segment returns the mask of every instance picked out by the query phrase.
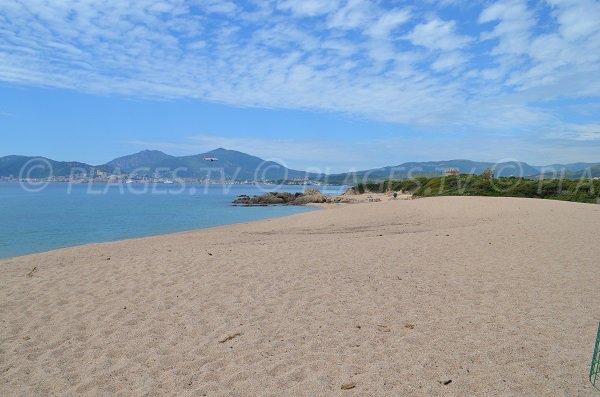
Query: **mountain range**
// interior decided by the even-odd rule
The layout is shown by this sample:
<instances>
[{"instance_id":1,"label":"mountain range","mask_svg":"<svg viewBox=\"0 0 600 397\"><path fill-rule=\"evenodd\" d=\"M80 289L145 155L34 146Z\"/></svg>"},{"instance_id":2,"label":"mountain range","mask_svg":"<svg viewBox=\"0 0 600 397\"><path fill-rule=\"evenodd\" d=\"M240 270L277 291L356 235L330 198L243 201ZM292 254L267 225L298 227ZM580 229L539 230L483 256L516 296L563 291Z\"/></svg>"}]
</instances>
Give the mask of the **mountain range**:
<instances>
[{"instance_id":1,"label":"mountain range","mask_svg":"<svg viewBox=\"0 0 600 397\"><path fill-rule=\"evenodd\" d=\"M348 173L324 175L286 168L281 164L237 151L220 148L202 154L186 156L172 156L157 150L146 150L130 155L117 158L105 164L95 166L80 162L61 162L42 157L20 156L15 155L0 157L0 177L14 177L47 178L50 174L50 166L54 177L67 177L72 175L117 174L133 174L139 176L156 176L173 177L174 171L176 177L189 178L208 178L220 180L287 180L304 178L325 180L334 183L350 183L355 180L365 180L404 179L423 175L428 176L438 175L449 169L455 169L462 173L479 174L489 168L493 169L496 176L520 176L533 177L542 175L546 177L564 176L569 178L600 177L600 163L584 163L554 164L546 166L534 166L523 162L511 161L501 163L479 162L468 160L458 160L419 162L409 162L398 165Z\"/></svg>"},{"instance_id":2,"label":"mountain range","mask_svg":"<svg viewBox=\"0 0 600 397\"><path fill-rule=\"evenodd\" d=\"M181 157L171 156L159 151L144 151L131 155L118 158L107 163L107 167L126 173L136 172L138 174L144 174L151 175L164 169L173 171L177 170L177 176L187 178L202 178L206 176L214 179L233 180L274 180L303 178L307 175L304 171L294 170L272 161L266 161L258 157L237 151L220 148L201 154ZM317 177L317 174L310 174L311 177Z\"/></svg>"},{"instance_id":3,"label":"mountain range","mask_svg":"<svg viewBox=\"0 0 600 397\"><path fill-rule=\"evenodd\" d=\"M90 176L94 170L105 172L109 172L113 170L106 166L93 166L85 163L77 162L69 162L57 161L42 157L23 156L12 155L0 157L0 177L11 177L46 178L50 175L51 168L54 176L70 176L76 170L80 170L76 173L86 173Z\"/></svg>"},{"instance_id":4,"label":"mountain range","mask_svg":"<svg viewBox=\"0 0 600 397\"><path fill-rule=\"evenodd\" d=\"M488 168L494 169L496 176L531 176L538 175L540 172L538 168L522 162L505 162L496 164L489 162L477 162L469 160L449 160L447 161L409 162L394 166L390 166L355 172L335 175L331 175L330 178L335 179L352 177L361 180L365 178L374 181L392 179L403 179L420 176L430 176L439 175L446 170L451 169L457 170L461 173L466 174L479 174Z\"/></svg>"},{"instance_id":5,"label":"mountain range","mask_svg":"<svg viewBox=\"0 0 600 397\"><path fill-rule=\"evenodd\" d=\"M600 163L580 163L557 164L542 166L530 165L524 162L510 161L496 163L488 162L479 162L468 160L449 160L445 161L409 162L394 166L384 167L361 171L331 175L326 176L329 183L340 183L351 184L357 181L368 180L374 182L386 180L405 179L421 176L434 176L443 174L445 170L454 169L463 174L480 174L487 169L491 169L496 177L509 177L514 176L546 178L562 178L578 179L582 177L600 177Z\"/></svg>"},{"instance_id":6,"label":"mountain range","mask_svg":"<svg viewBox=\"0 0 600 397\"><path fill-rule=\"evenodd\" d=\"M221 180L287 180L307 177L316 178L321 175L312 173L307 175L304 171L294 170L272 161L266 161L260 158L236 151L220 148L202 154L187 156L172 156L157 150L146 150L130 155L117 158L105 164L97 166L79 162L61 162L42 157L20 156L8 156L0 158L0 177L13 177L46 178L51 175L57 177L67 177L73 175L96 175L100 172L110 174L126 174L130 176L158 176L172 178L207 178Z\"/></svg>"}]
</instances>

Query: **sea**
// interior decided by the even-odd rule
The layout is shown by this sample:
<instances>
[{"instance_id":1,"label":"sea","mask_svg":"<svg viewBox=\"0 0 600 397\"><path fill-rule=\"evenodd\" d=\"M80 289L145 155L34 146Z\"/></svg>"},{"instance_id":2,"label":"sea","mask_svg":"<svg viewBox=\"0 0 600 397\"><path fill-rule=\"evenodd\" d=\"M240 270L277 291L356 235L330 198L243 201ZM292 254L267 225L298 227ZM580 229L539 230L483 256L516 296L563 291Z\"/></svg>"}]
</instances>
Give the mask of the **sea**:
<instances>
[{"instance_id":1,"label":"sea","mask_svg":"<svg viewBox=\"0 0 600 397\"><path fill-rule=\"evenodd\" d=\"M89 243L106 242L131 238L163 234L264 219L312 211L317 208L309 206L279 206L249 207L233 206L232 202L237 196L262 194L268 191L300 192L306 189L317 189L327 194L340 194L347 188L342 186L308 186L237 184L218 185L212 184L162 184L66 183L57 182L31 185L17 182L0 182L0 259Z\"/></svg>"}]
</instances>

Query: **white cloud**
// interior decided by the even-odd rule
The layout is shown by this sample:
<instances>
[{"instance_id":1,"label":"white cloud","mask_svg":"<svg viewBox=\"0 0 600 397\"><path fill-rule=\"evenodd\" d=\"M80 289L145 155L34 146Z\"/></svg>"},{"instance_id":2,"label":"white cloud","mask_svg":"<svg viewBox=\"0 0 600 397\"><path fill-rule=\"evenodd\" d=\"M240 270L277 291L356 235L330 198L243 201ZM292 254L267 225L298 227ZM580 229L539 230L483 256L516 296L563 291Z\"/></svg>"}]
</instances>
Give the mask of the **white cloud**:
<instances>
[{"instance_id":1,"label":"white cloud","mask_svg":"<svg viewBox=\"0 0 600 397\"><path fill-rule=\"evenodd\" d=\"M289 11L299 16L304 16L311 17L319 15L327 14L338 8L339 2L336 0L322 1L324 0L283 0L278 3L277 9Z\"/></svg>"},{"instance_id":2,"label":"white cloud","mask_svg":"<svg viewBox=\"0 0 600 397\"><path fill-rule=\"evenodd\" d=\"M600 141L600 124L579 124L565 123L554 127L547 131L544 138L553 139L572 140L585 142Z\"/></svg>"},{"instance_id":3,"label":"white cloud","mask_svg":"<svg viewBox=\"0 0 600 397\"><path fill-rule=\"evenodd\" d=\"M422 46L434 50L443 50L447 51L459 49L467 45L472 39L467 36L456 34L456 23L453 21L444 21L436 18L418 25L408 34L403 37L415 45Z\"/></svg>"},{"instance_id":4,"label":"white cloud","mask_svg":"<svg viewBox=\"0 0 600 397\"><path fill-rule=\"evenodd\" d=\"M600 29L600 2L592 0L547 0L554 8L555 15L560 26L560 33L565 39L573 41L587 37L593 33L597 33Z\"/></svg>"},{"instance_id":5,"label":"white cloud","mask_svg":"<svg viewBox=\"0 0 600 397\"><path fill-rule=\"evenodd\" d=\"M451 71L461 67L467 63L468 61L467 57L462 53L457 51L450 52L442 53L431 65L432 69L438 72Z\"/></svg>"},{"instance_id":6,"label":"white cloud","mask_svg":"<svg viewBox=\"0 0 600 397\"><path fill-rule=\"evenodd\" d=\"M493 22L498 22L493 30L488 32L484 32L481 36L483 40L498 39L499 41L498 45L494 48L493 53L497 55L503 54L514 55L526 54L530 47L531 30L535 25L536 19L532 11L528 9L526 0L501 0L484 9L480 14L478 22L481 24Z\"/></svg>"},{"instance_id":7,"label":"white cloud","mask_svg":"<svg viewBox=\"0 0 600 397\"><path fill-rule=\"evenodd\" d=\"M207 11L211 13L233 14L239 10L236 4L230 1L214 0L201 0L199 4Z\"/></svg>"},{"instance_id":8,"label":"white cloud","mask_svg":"<svg viewBox=\"0 0 600 397\"><path fill-rule=\"evenodd\" d=\"M375 17L375 12L376 14L374 3L363 0L346 0L346 3L328 18L328 26L331 28L344 29L348 30L357 29L365 30Z\"/></svg>"},{"instance_id":9,"label":"white cloud","mask_svg":"<svg viewBox=\"0 0 600 397\"><path fill-rule=\"evenodd\" d=\"M540 17L528 5L524 0L505 0L492 4L481 12L478 22L482 24L494 23L492 30L485 30L481 35L482 41L496 41L491 52L497 66L481 71L480 75L505 81L505 86L535 95L541 100L552 100L558 98L570 98L599 95L600 85L597 77L600 70L600 28L597 22L600 18L600 3L592 1L548 0L550 7L547 11L555 18L544 23L545 29L538 29L539 33L535 33Z\"/></svg>"},{"instance_id":10,"label":"white cloud","mask_svg":"<svg viewBox=\"0 0 600 397\"><path fill-rule=\"evenodd\" d=\"M596 129L596 131L585 132L581 133L577 136L576 140L583 141L596 141L600 140L600 129Z\"/></svg>"},{"instance_id":11,"label":"white cloud","mask_svg":"<svg viewBox=\"0 0 600 397\"><path fill-rule=\"evenodd\" d=\"M0 81L16 84L71 89L99 94L115 94L151 98L190 98L232 105L339 112L360 117L446 131L450 129L495 130L502 128L541 129L561 118L559 105L551 109L540 105L543 101L600 96L600 10L598 1L549 0L532 9L525 0L503 0L484 6L476 20L452 19L419 3L400 9L383 2L360 0L319 1L311 0L252 1L189 0L114 2L47 0L0 1ZM592 113L584 123L599 122L597 113Z\"/></svg>"},{"instance_id":12,"label":"white cloud","mask_svg":"<svg viewBox=\"0 0 600 397\"><path fill-rule=\"evenodd\" d=\"M405 23L409 20L411 13L407 10L395 10L390 12L384 13L371 27L367 29L367 33L372 36L378 38L387 38L392 31Z\"/></svg>"}]
</instances>

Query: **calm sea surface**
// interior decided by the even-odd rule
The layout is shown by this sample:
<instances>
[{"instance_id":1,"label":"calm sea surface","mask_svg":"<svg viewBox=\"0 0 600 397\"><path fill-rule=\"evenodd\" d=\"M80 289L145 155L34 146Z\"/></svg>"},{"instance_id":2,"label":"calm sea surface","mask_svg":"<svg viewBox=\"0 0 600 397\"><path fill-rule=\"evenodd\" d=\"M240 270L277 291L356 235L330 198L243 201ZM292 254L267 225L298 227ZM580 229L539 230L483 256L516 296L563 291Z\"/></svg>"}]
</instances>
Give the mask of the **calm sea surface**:
<instances>
[{"instance_id":1,"label":"calm sea surface","mask_svg":"<svg viewBox=\"0 0 600 397\"><path fill-rule=\"evenodd\" d=\"M130 184L126 185L104 184L80 184L52 183L37 192L27 191L18 183L0 183L0 258L9 257L94 242L102 242L182 231L227 224L244 222L316 210L312 207L277 206L265 207L236 207L231 205L232 200L241 194L254 195L270 190L295 192L304 190L302 186L264 187L249 185L202 185ZM343 193L342 187L319 187L324 193Z\"/></svg>"}]
</instances>

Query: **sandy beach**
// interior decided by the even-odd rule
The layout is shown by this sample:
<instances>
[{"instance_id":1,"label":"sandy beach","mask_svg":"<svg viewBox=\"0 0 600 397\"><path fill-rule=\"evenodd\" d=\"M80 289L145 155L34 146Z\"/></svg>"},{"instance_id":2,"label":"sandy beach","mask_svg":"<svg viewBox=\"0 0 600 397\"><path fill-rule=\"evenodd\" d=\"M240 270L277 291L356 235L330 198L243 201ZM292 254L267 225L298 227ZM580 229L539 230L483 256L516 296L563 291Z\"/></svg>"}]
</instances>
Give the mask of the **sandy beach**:
<instances>
[{"instance_id":1,"label":"sandy beach","mask_svg":"<svg viewBox=\"0 0 600 397\"><path fill-rule=\"evenodd\" d=\"M90 395L99 396L594 396L587 378L600 312L599 290L600 258L600 205L526 199L463 197L447 197L331 206L323 210L289 217L162 236L83 246L0 261L0 396Z\"/></svg>"}]
</instances>

